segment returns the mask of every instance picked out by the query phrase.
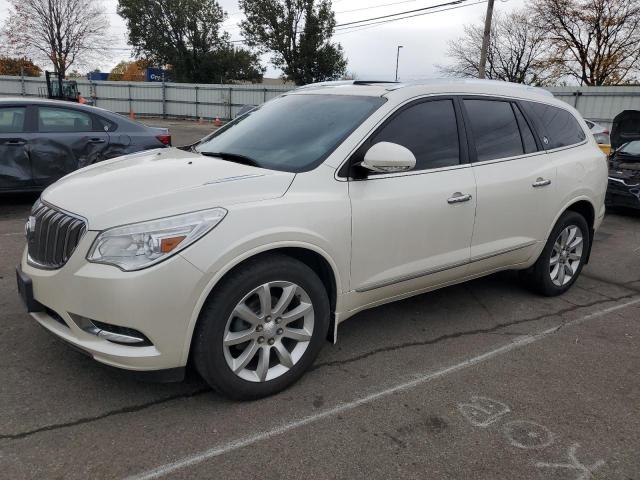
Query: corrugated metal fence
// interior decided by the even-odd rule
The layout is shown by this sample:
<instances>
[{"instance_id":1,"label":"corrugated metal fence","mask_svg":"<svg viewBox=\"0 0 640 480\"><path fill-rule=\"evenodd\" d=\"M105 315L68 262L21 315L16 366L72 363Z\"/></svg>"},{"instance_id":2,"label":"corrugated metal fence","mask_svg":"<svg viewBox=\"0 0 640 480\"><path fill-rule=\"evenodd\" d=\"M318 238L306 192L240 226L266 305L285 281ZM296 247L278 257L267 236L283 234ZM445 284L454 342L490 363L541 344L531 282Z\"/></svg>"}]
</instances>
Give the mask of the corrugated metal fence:
<instances>
[{"instance_id":1,"label":"corrugated metal fence","mask_svg":"<svg viewBox=\"0 0 640 480\"><path fill-rule=\"evenodd\" d=\"M234 118L241 107L248 104L257 105L277 96L290 89L284 86L200 84L101 81L78 80L79 91L85 96L93 99L96 106L120 113L126 114L132 111L141 116L162 116L169 117L204 118L211 119L217 117L224 119ZM640 109L640 86L624 87L550 87L549 89L555 96L578 109L584 117L610 127L615 115L627 109ZM0 96L24 95L38 97L46 88L44 78L0 76Z\"/></svg>"},{"instance_id":2,"label":"corrugated metal fence","mask_svg":"<svg viewBox=\"0 0 640 480\"><path fill-rule=\"evenodd\" d=\"M167 83L145 82L91 81L82 79L77 81L79 90L84 97L91 98L96 106L127 115L132 110L137 116L154 116L188 118L227 119L234 118L243 105L257 105L278 96L290 88L285 86L266 86L258 84L240 85ZM9 76L0 76L0 96L22 96L39 97L46 93L46 83L44 78Z\"/></svg>"},{"instance_id":3,"label":"corrugated metal fence","mask_svg":"<svg viewBox=\"0 0 640 480\"><path fill-rule=\"evenodd\" d=\"M574 107L581 113L584 118L589 119L606 127L611 128L613 120L618 114L625 110L640 110L640 86L583 87L554 87L548 88L557 98L569 104Z\"/></svg>"}]
</instances>

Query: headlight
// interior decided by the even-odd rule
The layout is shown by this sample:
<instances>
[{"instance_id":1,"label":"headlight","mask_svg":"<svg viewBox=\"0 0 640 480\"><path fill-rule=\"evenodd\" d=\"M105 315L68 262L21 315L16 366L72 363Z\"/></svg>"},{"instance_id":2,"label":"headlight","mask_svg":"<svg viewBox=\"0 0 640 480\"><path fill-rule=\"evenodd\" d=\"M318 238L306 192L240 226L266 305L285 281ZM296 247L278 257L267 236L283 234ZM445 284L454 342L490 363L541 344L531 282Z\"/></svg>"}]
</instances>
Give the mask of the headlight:
<instances>
[{"instance_id":1,"label":"headlight","mask_svg":"<svg viewBox=\"0 0 640 480\"><path fill-rule=\"evenodd\" d=\"M87 257L90 262L114 265L126 271L140 270L163 261L192 244L211 230L225 217L227 211L221 208L206 210L123 226L107 230L98 235L93 244Z\"/></svg>"}]
</instances>

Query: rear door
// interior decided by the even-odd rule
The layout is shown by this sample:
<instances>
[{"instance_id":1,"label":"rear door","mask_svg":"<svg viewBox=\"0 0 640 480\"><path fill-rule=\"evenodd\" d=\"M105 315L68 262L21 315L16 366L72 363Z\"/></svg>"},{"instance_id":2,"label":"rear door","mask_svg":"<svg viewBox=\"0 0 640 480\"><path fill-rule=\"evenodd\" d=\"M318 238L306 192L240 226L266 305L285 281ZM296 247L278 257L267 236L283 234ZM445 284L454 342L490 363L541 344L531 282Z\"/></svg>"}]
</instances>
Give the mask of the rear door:
<instances>
[{"instance_id":1,"label":"rear door","mask_svg":"<svg viewBox=\"0 0 640 480\"><path fill-rule=\"evenodd\" d=\"M37 109L37 134L35 134L30 146L34 180L36 184L43 187L49 185L68 173L101 160L109 142L109 136L99 124L93 115L83 110L64 107L39 105Z\"/></svg>"},{"instance_id":2,"label":"rear door","mask_svg":"<svg viewBox=\"0 0 640 480\"><path fill-rule=\"evenodd\" d=\"M535 250L538 242L544 241L557 210L556 168L534 133L534 128L518 104L507 99L483 97L464 97L463 102L473 168L477 184L477 206L476 223L471 248L471 273L478 273L505 266L525 262Z\"/></svg>"},{"instance_id":3,"label":"rear door","mask_svg":"<svg viewBox=\"0 0 640 480\"><path fill-rule=\"evenodd\" d=\"M28 149L27 116L27 106L7 106L0 108L0 190L19 190L32 188L33 184L31 172L31 167Z\"/></svg>"}]
</instances>

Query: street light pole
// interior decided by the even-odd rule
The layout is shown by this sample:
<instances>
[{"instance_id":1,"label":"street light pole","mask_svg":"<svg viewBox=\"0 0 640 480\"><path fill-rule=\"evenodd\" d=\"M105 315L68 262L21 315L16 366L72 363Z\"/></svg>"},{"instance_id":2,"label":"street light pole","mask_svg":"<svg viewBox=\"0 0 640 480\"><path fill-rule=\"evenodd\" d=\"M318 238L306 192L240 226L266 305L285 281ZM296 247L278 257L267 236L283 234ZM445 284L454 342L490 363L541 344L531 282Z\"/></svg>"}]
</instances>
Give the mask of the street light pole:
<instances>
[{"instance_id":1,"label":"street light pole","mask_svg":"<svg viewBox=\"0 0 640 480\"><path fill-rule=\"evenodd\" d=\"M488 0L487 12L486 13L484 31L483 40L480 58L479 69L479 78L484 79L486 75L486 67L487 57L490 40L491 29L494 4L494 0Z\"/></svg>"},{"instance_id":2,"label":"street light pole","mask_svg":"<svg viewBox=\"0 0 640 480\"><path fill-rule=\"evenodd\" d=\"M399 57L400 49L404 47L402 45L398 45L400 46L397 46L397 52L396 67L395 80L397 83L398 79L398 73L399 61Z\"/></svg>"}]
</instances>

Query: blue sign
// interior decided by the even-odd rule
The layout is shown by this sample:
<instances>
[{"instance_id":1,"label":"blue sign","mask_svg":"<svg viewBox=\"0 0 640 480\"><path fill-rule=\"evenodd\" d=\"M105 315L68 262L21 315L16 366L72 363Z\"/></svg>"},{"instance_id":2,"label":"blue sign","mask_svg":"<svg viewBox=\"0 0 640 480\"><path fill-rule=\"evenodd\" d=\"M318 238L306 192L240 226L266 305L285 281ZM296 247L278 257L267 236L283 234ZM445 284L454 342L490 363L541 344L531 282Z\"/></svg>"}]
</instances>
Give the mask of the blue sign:
<instances>
[{"instance_id":1,"label":"blue sign","mask_svg":"<svg viewBox=\"0 0 640 480\"><path fill-rule=\"evenodd\" d=\"M109 73L99 72L91 72L87 74L87 76L88 80L93 81L104 81L108 80Z\"/></svg>"},{"instance_id":2,"label":"blue sign","mask_svg":"<svg viewBox=\"0 0 640 480\"><path fill-rule=\"evenodd\" d=\"M160 68L155 68L151 67L146 69L145 76L145 80L149 82L160 82L169 80L166 71Z\"/></svg>"}]
</instances>

